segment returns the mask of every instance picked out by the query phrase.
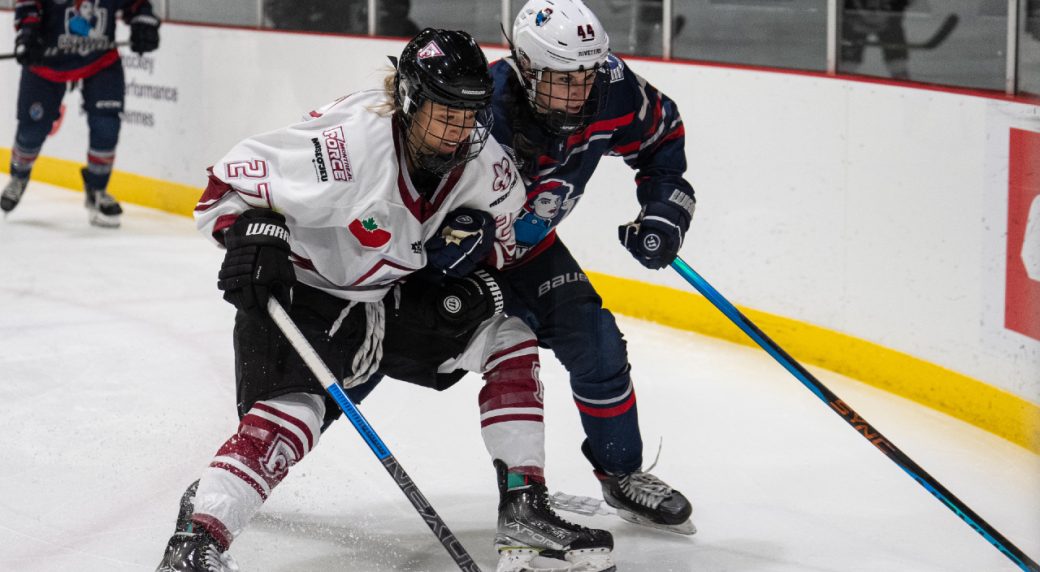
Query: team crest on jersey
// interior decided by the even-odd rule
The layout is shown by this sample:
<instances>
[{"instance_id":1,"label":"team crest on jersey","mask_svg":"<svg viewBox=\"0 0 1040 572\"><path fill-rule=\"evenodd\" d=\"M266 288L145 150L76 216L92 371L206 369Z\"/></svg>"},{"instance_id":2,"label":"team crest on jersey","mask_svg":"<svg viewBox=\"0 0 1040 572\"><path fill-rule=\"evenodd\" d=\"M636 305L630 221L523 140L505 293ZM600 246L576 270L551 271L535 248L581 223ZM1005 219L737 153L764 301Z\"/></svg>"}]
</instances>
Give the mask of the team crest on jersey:
<instances>
[{"instance_id":1,"label":"team crest on jersey","mask_svg":"<svg viewBox=\"0 0 1040 572\"><path fill-rule=\"evenodd\" d=\"M576 194L573 185L558 179L548 179L538 184L533 191L528 194L528 200L521 215L517 219L514 225L518 246L525 250L539 243L549 232L553 228L568 215L580 196Z\"/></svg>"},{"instance_id":2,"label":"team crest on jersey","mask_svg":"<svg viewBox=\"0 0 1040 572\"><path fill-rule=\"evenodd\" d=\"M433 57L443 57L444 53L436 43L437 42L431 40L427 45L418 51L417 58L421 60Z\"/></svg>"},{"instance_id":3,"label":"team crest on jersey","mask_svg":"<svg viewBox=\"0 0 1040 572\"><path fill-rule=\"evenodd\" d=\"M516 174L510 163L509 159L504 157L501 161L493 165L494 178L493 187L493 192L502 192L510 190L516 182Z\"/></svg>"},{"instance_id":4,"label":"team crest on jersey","mask_svg":"<svg viewBox=\"0 0 1040 572\"><path fill-rule=\"evenodd\" d=\"M58 50L67 53L74 52L85 56L92 52L111 48L111 43L106 33L108 24L109 13L107 8L97 6L98 2L87 0L73 4L65 9L64 16L65 31L58 39Z\"/></svg>"},{"instance_id":5,"label":"team crest on jersey","mask_svg":"<svg viewBox=\"0 0 1040 572\"><path fill-rule=\"evenodd\" d=\"M373 249L382 247L388 243L392 237L392 233L382 228L379 222L372 216L356 219L349 224L348 228L350 232L359 242L364 247Z\"/></svg>"}]
</instances>

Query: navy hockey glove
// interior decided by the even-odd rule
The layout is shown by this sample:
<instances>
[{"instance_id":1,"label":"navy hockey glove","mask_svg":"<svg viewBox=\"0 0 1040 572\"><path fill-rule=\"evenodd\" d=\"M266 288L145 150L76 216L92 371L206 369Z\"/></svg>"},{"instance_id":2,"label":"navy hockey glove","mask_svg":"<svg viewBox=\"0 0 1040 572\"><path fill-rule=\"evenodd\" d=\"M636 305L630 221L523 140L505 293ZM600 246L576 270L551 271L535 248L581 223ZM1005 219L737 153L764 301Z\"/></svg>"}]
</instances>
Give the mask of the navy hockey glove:
<instances>
[{"instance_id":1,"label":"navy hockey glove","mask_svg":"<svg viewBox=\"0 0 1040 572\"><path fill-rule=\"evenodd\" d=\"M450 212L437 235L426 242L427 266L450 277L461 278L473 272L491 253L495 239L495 221L489 213L463 207Z\"/></svg>"},{"instance_id":2,"label":"navy hockey glove","mask_svg":"<svg viewBox=\"0 0 1040 572\"><path fill-rule=\"evenodd\" d=\"M43 61L45 54L45 46L43 38L40 32L38 23L22 25L16 36L14 54L16 61L21 65L35 65L39 64Z\"/></svg>"},{"instance_id":3,"label":"navy hockey glove","mask_svg":"<svg viewBox=\"0 0 1040 572\"><path fill-rule=\"evenodd\" d=\"M677 255L690 224L695 205L691 189L687 184L685 189L666 187L653 188L649 186L641 186L638 192L644 206L634 222L619 226L619 238L623 246L644 266L651 269L659 269L669 265Z\"/></svg>"},{"instance_id":4,"label":"navy hockey glove","mask_svg":"<svg viewBox=\"0 0 1040 572\"><path fill-rule=\"evenodd\" d=\"M258 317L267 316L267 304L269 297L273 296L286 308L290 303L290 291L296 280L294 268L290 260L289 233L282 215L267 209L252 209L242 213L223 236L227 251L218 276L218 288L224 292L224 299L243 311Z\"/></svg>"},{"instance_id":5,"label":"navy hockey glove","mask_svg":"<svg viewBox=\"0 0 1040 572\"><path fill-rule=\"evenodd\" d=\"M495 270L479 268L464 278L443 277L428 271L413 274L388 301L392 318L411 330L457 338L469 337L482 322L502 312L504 308L504 297Z\"/></svg>"},{"instance_id":6,"label":"navy hockey glove","mask_svg":"<svg viewBox=\"0 0 1040 572\"><path fill-rule=\"evenodd\" d=\"M131 32L130 39L130 47L133 52L140 54L156 50L159 46L159 29L160 23L159 19L154 16L145 14L141 14L133 17L130 21Z\"/></svg>"}]
</instances>

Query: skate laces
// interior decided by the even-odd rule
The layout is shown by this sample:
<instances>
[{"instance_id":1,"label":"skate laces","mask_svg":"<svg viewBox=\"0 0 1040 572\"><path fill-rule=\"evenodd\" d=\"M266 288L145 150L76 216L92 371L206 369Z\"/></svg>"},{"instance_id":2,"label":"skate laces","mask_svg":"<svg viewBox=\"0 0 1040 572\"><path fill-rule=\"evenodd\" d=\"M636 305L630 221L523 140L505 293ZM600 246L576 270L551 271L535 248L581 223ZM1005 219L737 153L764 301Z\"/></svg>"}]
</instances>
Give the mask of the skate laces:
<instances>
[{"instance_id":1,"label":"skate laces","mask_svg":"<svg viewBox=\"0 0 1040 572\"><path fill-rule=\"evenodd\" d=\"M636 471L618 478L619 486L626 496L636 502L655 510L673 492L672 488L650 472L655 467L659 460L664 438L659 441L659 447L653 463L644 471Z\"/></svg>"},{"instance_id":2,"label":"skate laces","mask_svg":"<svg viewBox=\"0 0 1040 572\"><path fill-rule=\"evenodd\" d=\"M582 532L588 528L568 521L559 516L553 508L548 495L547 489L543 486L531 485L531 492L535 497L535 503L538 508L545 513L549 520L555 525L567 527L575 527Z\"/></svg>"},{"instance_id":3,"label":"skate laces","mask_svg":"<svg viewBox=\"0 0 1040 572\"><path fill-rule=\"evenodd\" d=\"M105 191L102 190L93 192L93 202L97 207L102 208L115 206L118 204L114 198Z\"/></svg>"}]
</instances>

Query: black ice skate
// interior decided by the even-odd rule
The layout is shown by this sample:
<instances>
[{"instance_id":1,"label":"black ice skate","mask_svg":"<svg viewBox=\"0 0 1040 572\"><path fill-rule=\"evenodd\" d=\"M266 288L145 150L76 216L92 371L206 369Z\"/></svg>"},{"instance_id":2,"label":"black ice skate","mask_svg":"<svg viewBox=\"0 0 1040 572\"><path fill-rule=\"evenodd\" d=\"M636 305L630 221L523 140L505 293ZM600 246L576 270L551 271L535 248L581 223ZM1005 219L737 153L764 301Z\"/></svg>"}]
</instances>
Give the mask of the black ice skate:
<instances>
[{"instance_id":1,"label":"black ice skate","mask_svg":"<svg viewBox=\"0 0 1040 572\"><path fill-rule=\"evenodd\" d=\"M496 572L520 572L525 571L612 572L616 570L612 558L613 539L610 533L604 530L591 529L570 523L557 516L550 507L545 484L534 483L507 491L506 465L497 459L495 465L499 481L500 499L497 534L494 541L501 557ZM544 564L531 563L537 557L544 559Z\"/></svg>"},{"instance_id":2,"label":"black ice skate","mask_svg":"<svg viewBox=\"0 0 1040 572\"><path fill-rule=\"evenodd\" d=\"M239 568L236 562L227 554L222 551L218 543L208 534L204 530L195 533L185 532L175 533L169 542L161 562L155 572L239 572Z\"/></svg>"},{"instance_id":3,"label":"black ice skate","mask_svg":"<svg viewBox=\"0 0 1040 572\"><path fill-rule=\"evenodd\" d=\"M187 489L181 499L174 534L167 546L163 559L155 572L238 572L237 563L227 554L223 553L218 543L206 531L194 529L191 519L194 509L194 500L199 481L195 481Z\"/></svg>"},{"instance_id":4,"label":"black ice skate","mask_svg":"<svg viewBox=\"0 0 1040 572\"><path fill-rule=\"evenodd\" d=\"M603 470L593 458L589 444L586 440L582 446L582 451L594 466L594 473L601 485L604 501L616 509L619 517L632 523L687 535L696 534L696 528L690 520L692 508L687 498L680 492L674 489L649 472L637 471L623 475L613 475Z\"/></svg>"},{"instance_id":5,"label":"black ice skate","mask_svg":"<svg viewBox=\"0 0 1040 572\"><path fill-rule=\"evenodd\" d=\"M110 195L105 190L93 189L88 188L86 192L85 205L88 211L89 222L95 226L106 228L118 228L120 225L120 216L122 213L122 209L119 203Z\"/></svg>"},{"instance_id":6,"label":"black ice skate","mask_svg":"<svg viewBox=\"0 0 1040 572\"><path fill-rule=\"evenodd\" d=\"M12 177L0 195L0 208L5 214L10 212L16 207L25 191L28 182L28 178L22 179L23 178Z\"/></svg>"}]
</instances>

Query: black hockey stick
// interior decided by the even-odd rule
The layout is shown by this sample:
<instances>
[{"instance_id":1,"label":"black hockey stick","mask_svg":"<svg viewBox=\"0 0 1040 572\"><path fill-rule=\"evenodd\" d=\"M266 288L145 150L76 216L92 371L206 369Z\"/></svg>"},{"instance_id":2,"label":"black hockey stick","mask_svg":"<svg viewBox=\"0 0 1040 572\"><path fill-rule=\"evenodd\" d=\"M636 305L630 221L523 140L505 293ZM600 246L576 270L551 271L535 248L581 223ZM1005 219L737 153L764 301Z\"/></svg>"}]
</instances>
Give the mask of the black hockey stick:
<instances>
[{"instance_id":1,"label":"black hockey stick","mask_svg":"<svg viewBox=\"0 0 1040 572\"><path fill-rule=\"evenodd\" d=\"M46 58L51 58L60 55L57 47L48 48L43 57ZM119 47L124 47L129 45L128 41L112 42L107 49L111 49ZM13 59L17 56L14 52L7 54L0 54L0 60Z\"/></svg>"},{"instance_id":2,"label":"black hockey stick","mask_svg":"<svg viewBox=\"0 0 1040 572\"><path fill-rule=\"evenodd\" d=\"M337 379L303 335L283 307L273 297L268 300L267 309L273 320L318 380L332 397L406 496L461 570L465 572L482 572L459 541L439 516L355 405L347 396Z\"/></svg>"},{"instance_id":3,"label":"black hockey stick","mask_svg":"<svg viewBox=\"0 0 1040 572\"><path fill-rule=\"evenodd\" d=\"M820 399L832 409L859 433L971 527L1025 572L1040 572L1040 566L990 525L861 417L788 354L709 284L681 258L676 257L671 265L679 274Z\"/></svg>"},{"instance_id":4,"label":"black hockey stick","mask_svg":"<svg viewBox=\"0 0 1040 572\"><path fill-rule=\"evenodd\" d=\"M888 43L884 43L879 40L867 40L861 43L865 46L879 46L885 48L895 48L904 47L908 49L930 50L935 48L942 44L950 35L957 26L959 22L959 16L956 14L949 14L936 31L929 39L923 42L908 42L904 45Z\"/></svg>"}]
</instances>

